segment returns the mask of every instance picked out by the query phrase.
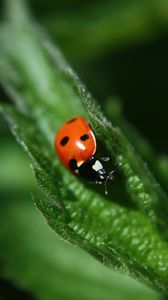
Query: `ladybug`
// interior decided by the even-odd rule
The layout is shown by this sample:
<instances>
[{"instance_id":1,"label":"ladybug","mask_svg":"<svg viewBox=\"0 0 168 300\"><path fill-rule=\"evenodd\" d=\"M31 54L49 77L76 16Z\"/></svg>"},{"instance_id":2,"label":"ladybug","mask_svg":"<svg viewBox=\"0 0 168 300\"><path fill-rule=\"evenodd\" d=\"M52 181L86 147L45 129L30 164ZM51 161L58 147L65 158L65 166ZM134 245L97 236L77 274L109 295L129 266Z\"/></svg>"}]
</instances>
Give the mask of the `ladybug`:
<instances>
[{"instance_id":1,"label":"ladybug","mask_svg":"<svg viewBox=\"0 0 168 300\"><path fill-rule=\"evenodd\" d=\"M107 194L106 184L108 180L113 180L113 171L108 174L105 170L102 163L110 160L106 156L106 158L97 159L95 155L97 147L95 136L91 128L91 127L83 117L79 116L70 120L61 126L57 133L55 137L55 149L60 159L64 166L70 170L73 174L79 176L88 181L96 183L101 184L105 183L105 193Z\"/></svg>"}]
</instances>

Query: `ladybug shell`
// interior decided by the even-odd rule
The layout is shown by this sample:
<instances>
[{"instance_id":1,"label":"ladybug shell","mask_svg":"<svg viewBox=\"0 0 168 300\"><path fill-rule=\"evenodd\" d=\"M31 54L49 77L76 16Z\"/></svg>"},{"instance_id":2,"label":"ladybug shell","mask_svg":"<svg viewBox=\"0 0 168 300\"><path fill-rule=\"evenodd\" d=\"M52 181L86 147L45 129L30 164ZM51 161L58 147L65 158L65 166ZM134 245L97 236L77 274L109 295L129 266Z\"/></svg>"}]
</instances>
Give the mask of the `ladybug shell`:
<instances>
[{"instance_id":1,"label":"ladybug shell","mask_svg":"<svg viewBox=\"0 0 168 300\"><path fill-rule=\"evenodd\" d=\"M58 154L61 161L64 165L66 168L70 169L69 164L72 159L75 159L77 163L78 167L85 161L92 157L96 151L96 140L92 130L91 129L90 125L87 123L85 119L81 117L77 117L69 121L62 126L58 131L55 138L55 147L56 151Z\"/></svg>"}]
</instances>

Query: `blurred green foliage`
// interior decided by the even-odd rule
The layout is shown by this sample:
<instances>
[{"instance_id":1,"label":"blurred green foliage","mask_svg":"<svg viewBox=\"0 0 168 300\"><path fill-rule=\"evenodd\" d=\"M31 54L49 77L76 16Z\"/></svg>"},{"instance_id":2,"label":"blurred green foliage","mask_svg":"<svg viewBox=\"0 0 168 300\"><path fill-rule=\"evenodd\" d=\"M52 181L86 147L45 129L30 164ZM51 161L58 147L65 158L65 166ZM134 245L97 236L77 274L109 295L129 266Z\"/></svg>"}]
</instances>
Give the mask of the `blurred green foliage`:
<instances>
[{"instance_id":1,"label":"blurred green foliage","mask_svg":"<svg viewBox=\"0 0 168 300\"><path fill-rule=\"evenodd\" d=\"M167 123L167 83L166 74L168 65L167 54L168 48L167 37L168 15L168 4L166 0L154 1L102 1L47 1L31 0L30 4L33 11L39 21L50 33L52 37L59 45L78 72L98 99L104 109L109 104L105 100L112 95L120 96L125 104L124 110L129 119L150 138L157 148L167 152L168 146L165 137L165 130ZM3 275L32 293L39 299L53 299L56 295L60 299L78 299L77 290L82 299L111 299L113 294L113 299L133 299L139 295L139 299L158 299L162 297L131 280L112 273L101 266L91 258L79 251L60 242L43 222L34 209L28 196L35 188L32 178L25 162L26 158L19 150L5 131L1 131L1 164L0 173L1 215L1 228L5 228L0 235L1 250L0 255ZM155 152L151 163L155 172L158 166L161 170L160 179L163 175L163 185L166 185L168 164L166 156L157 156ZM26 233L26 238L22 238L20 232ZM53 255L54 249L58 249L57 255ZM46 278L39 275L46 272ZM127 134L133 129L128 128ZM78 264L74 271L77 258ZM158 159L155 164L155 156ZM37 238L40 243L36 244Z\"/></svg>"}]
</instances>

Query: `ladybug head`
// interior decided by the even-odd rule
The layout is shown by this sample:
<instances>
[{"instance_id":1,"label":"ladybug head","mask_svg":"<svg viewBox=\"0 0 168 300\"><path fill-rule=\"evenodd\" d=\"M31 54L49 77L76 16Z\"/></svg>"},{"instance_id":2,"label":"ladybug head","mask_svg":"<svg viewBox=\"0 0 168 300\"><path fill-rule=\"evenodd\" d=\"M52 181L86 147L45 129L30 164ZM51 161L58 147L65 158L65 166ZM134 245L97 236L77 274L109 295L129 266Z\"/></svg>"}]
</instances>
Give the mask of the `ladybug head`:
<instances>
[{"instance_id":1,"label":"ladybug head","mask_svg":"<svg viewBox=\"0 0 168 300\"><path fill-rule=\"evenodd\" d=\"M105 188L105 194L108 195L107 186L108 181L112 181L113 179L113 175L114 171L107 173L104 168L101 161L97 159L93 156L82 164L81 165L78 169L77 171L80 176L86 180L90 182L94 182L98 184L103 184L104 182ZM107 159L106 160L107 162Z\"/></svg>"}]
</instances>

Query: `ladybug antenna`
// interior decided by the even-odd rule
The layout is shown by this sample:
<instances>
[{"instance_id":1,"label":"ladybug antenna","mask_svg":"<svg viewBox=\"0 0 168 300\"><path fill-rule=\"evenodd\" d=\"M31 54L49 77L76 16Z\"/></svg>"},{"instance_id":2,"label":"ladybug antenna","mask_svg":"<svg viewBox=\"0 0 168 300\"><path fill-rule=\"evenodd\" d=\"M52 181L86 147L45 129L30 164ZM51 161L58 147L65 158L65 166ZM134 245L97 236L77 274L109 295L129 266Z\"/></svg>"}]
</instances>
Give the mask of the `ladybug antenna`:
<instances>
[{"instance_id":1,"label":"ladybug antenna","mask_svg":"<svg viewBox=\"0 0 168 300\"><path fill-rule=\"evenodd\" d=\"M113 169L107 176L104 184L105 188L105 195L108 195L108 192L107 185L109 181L113 181L114 180L114 176L113 176L115 172Z\"/></svg>"}]
</instances>

